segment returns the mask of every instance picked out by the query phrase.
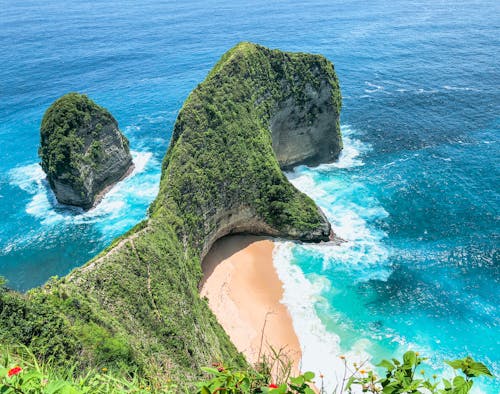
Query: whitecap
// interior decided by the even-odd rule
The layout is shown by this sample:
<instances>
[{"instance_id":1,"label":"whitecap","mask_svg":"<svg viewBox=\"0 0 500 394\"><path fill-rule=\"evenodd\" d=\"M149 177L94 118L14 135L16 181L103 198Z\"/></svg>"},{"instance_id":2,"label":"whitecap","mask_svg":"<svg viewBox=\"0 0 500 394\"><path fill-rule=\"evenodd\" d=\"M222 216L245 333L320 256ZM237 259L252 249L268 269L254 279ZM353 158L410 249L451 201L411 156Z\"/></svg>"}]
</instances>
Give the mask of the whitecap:
<instances>
[{"instance_id":1,"label":"whitecap","mask_svg":"<svg viewBox=\"0 0 500 394\"><path fill-rule=\"evenodd\" d=\"M457 87L446 85L445 85L442 87L446 90L457 91L474 91L479 92L480 90L475 88L465 87Z\"/></svg>"},{"instance_id":2,"label":"whitecap","mask_svg":"<svg viewBox=\"0 0 500 394\"><path fill-rule=\"evenodd\" d=\"M318 165L317 170L327 170L335 168L345 169L365 165L362 159L362 155L372 149L371 145L356 138L355 137L355 131L348 125L342 125L341 129L343 144L343 148L337 161L330 163ZM293 173L287 174L289 178L294 176ZM293 170L295 170L306 167L305 166L301 166Z\"/></svg>"},{"instance_id":3,"label":"whitecap","mask_svg":"<svg viewBox=\"0 0 500 394\"><path fill-rule=\"evenodd\" d=\"M384 90L384 87L380 85L377 85L367 81L365 81L365 85L366 85L373 89L364 89L365 93L374 93L378 91Z\"/></svg>"},{"instance_id":4,"label":"whitecap","mask_svg":"<svg viewBox=\"0 0 500 394\"><path fill-rule=\"evenodd\" d=\"M328 392L341 383L344 369L344 362L339 357L341 353L339 336L334 333L328 331L316 313L315 305L324 301L320 291L327 285L319 276L313 283L306 277L297 265L292 264L293 256L292 251L294 244L290 242L276 242L273 254L273 261L279 277L283 284L284 291L282 301L286 305L292 317L294 329L297 334L302 350L301 371L313 371L318 376L324 374L324 387ZM360 341L344 356L351 362L360 363L370 359L370 355L365 350L368 343ZM320 379L316 379L317 384Z\"/></svg>"},{"instance_id":5,"label":"whitecap","mask_svg":"<svg viewBox=\"0 0 500 394\"><path fill-rule=\"evenodd\" d=\"M383 263L388 260L390 253L382 240L387 236L383 231L376 229L368 223L385 218L389 215L385 210L364 188L362 184L339 179L314 181L314 170L304 168L297 170L294 177L290 177L290 181L300 190L309 195L323 210L331 223L334 233L345 241L338 246L334 243L312 244L305 244L297 247L323 257L324 270L333 265L343 265L346 270L355 270L364 271L368 266L373 268L359 276L359 280L368 280L373 279L386 280L391 273L391 269ZM362 199L365 204L356 203L348 199L353 196ZM366 197L362 197L366 193Z\"/></svg>"},{"instance_id":6,"label":"whitecap","mask_svg":"<svg viewBox=\"0 0 500 394\"><path fill-rule=\"evenodd\" d=\"M9 182L12 186L16 186L26 192L32 194L36 193L41 183L45 177L45 174L41 167L38 163L31 164L15 168L9 171Z\"/></svg>"},{"instance_id":7,"label":"whitecap","mask_svg":"<svg viewBox=\"0 0 500 394\"><path fill-rule=\"evenodd\" d=\"M336 290L327 277L329 270L344 271L357 281L380 280L386 281L392 272L392 268L387 264L391 252L384 243L385 233L372 224L377 220L385 218L389 215L364 184L354 181L345 170L351 168L364 165L363 154L371 150L371 146L356 138L356 132L348 126L342 126L344 149L338 162L313 168L300 166L286 176L300 190L308 194L323 210L331 223L334 233L345 241L339 245L334 242L315 244L299 244L279 242L275 248L274 261L279 275L284 284L284 292L283 301L288 307L303 350L303 370L312 370L317 373L322 372L325 377L326 388L331 391L342 377L338 375L344 371L343 361L339 359L341 339L334 332L328 331L317 312L318 308L334 312L323 294L333 296ZM373 348L373 343L362 334L345 356L352 362L361 362L370 359L369 349ZM298 265L293 263L294 253L299 253L300 257L309 255L322 260L321 272L305 276Z\"/></svg>"},{"instance_id":8,"label":"whitecap","mask_svg":"<svg viewBox=\"0 0 500 394\"><path fill-rule=\"evenodd\" d=\"M9 176L11 184L20 188L32 196L26 204L25 212L41 221L42 226L52 226L69 222L73 224L90 223L98 223L103 231L114 230L110 234L117 235L129 228L144 215L143 206L149 204L156 195L158 190L160 173L151 152L147 151L143 152L131 151L135 168L127 178L113 186L103 199L95 208L85 212L80 208L63 205L58 203L53 192L47 184L44 173L39 164L36 163L10 170ZM120 219L125 211L133 219L126 221ZM134 207L140 207L135 211Z\"/></svg>"},{"instance_id":9,"label":"whitecap","mask_svg":"<svg viewBox=\"0 0 500 394\"><path fill-rule=\"evenodd\" d=\"M438 91L440 90L434 89L429 89L427 90L423 88L419 88L416 92L418 94L432 94L440 92Z\"/></svg>"}]
</instances>

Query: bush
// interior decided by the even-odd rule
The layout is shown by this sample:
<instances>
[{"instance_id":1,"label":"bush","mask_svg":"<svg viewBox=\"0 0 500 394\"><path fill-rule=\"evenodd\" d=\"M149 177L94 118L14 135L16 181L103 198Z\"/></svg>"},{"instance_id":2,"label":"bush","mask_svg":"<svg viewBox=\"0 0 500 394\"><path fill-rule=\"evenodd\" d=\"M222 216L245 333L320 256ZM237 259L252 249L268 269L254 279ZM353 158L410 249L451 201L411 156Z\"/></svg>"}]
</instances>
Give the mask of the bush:
<instances>
[{"instance_id":1,"label":"bush","mask_svg":"<svg viewBox=\"0 0 500 394\"><path fill-rule=\"evenodd\" d=\"M160 394L173 394L178 392L177 387L167 381L162 387L154 388L148 382L137 377L125 376L113 371L108 371L106 367L99 370L90 370L84 375L75 375L73 370L60 368L56 370L49 365L40 365L33 354L26 347L10 348L0 349L0 393L5 394L100 394L110 394L129 393L142 394L154 392Z\"/></svg>"},{"instance_id":2,"label":"bush","mask_svg":"<svg viewBox=\"0 0 500 394\"><path fill-rule=\"evenodd\" d=\"M452 381L433 375L431 379L427 378L423 370L417 371L418 367L427 359L410 350L403 355L402 361L395 359L382 361L377 366L385 369L385 377L378 377L373 371L362 369L365 363L349 365L343 356L341 357L344 361L344 379L339 386L334 390L334 394L361 392L375 394L402 394L406 393L439 394L468 394L473 386L473 379L482 376L493 377L488 368L483 364L469 357L445 362L462 375L456 375ZM276 383L268 383L271 377L252 371L234 371L219 364L212 368L204 368L203 370L212 376L209 380L198 383L198 394L255 394L260 393L283 394L314 394L316 389L321 394L328 394L323 386L323 375L320 375L321 383L319 388L315 388L314 373L306 372L296 377L289 377Z\"/></svg>"}]
</instances>

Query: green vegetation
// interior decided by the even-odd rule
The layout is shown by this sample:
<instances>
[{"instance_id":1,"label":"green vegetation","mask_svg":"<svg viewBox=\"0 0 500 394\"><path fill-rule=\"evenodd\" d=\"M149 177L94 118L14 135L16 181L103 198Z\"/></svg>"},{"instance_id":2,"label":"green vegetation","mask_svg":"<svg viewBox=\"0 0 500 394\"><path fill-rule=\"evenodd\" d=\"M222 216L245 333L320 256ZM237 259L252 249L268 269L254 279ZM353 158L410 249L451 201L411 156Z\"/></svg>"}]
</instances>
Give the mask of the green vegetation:
<instances>
[{"instance_id":1,"label":"green vegetation","mask_svg":"<svg viewBox=\"0 0 500 394\"><path fill-rule=\"evenodd\" d=\"M353 387L360 386L364 392L375 394L381 392L385 394L419 393L442 394L467 394L473 386L473 379L483 376L494 377L485 365L475 361L470 357L445 362L453 368L455 377L451 380L440 378L434 374L429 378L423 369L417 370L427 358L421 357L418 352L408 351L403 356L402 361L395 359L382 361L377 365L385 370L385 376L379 377L372 371L366 371L359 367L355 367L345 386L346 391L351 391ZM463 374L457 376L457 372Z\"/></svg>"},{"instance_id":2,"label":"green vegetation","mask_svg":"<svg viewBox=\"0 0 500 394\"><path fill-rule=\"evenodd\" d=\"M216 226L211 221L213 212L225 210L229 207L249 207L280 234L290 236L291 230L306 233L318 228L323 220L317 212L317 207L311 199L298 191L289 183L280 169L273 152L269 127L270 118L281 102L293 96L297 106L301 105L302 93L309 84L317 88L321 82L316 71L321 68L332 86L339 87L332 64L322 56L281 52L249 43L241 43L224 55L211 72L205 81L191 93L180 112L176 122L170 148L164 160L162 180L158 196L152 207L152 212L159 212L170 203L184 213L182 228L179 233L190 234L192 243L203 242L211 227ZM337 87L334 91L336 105L340 108L340 91Z\"/></svg>"},{"instance_id":3,"label":"green vegetation","mask_svg":"<svg viewBox=\"0 0 500 394\"><path fill-rule=\"evenodd\" d=\"M78 93L69 93L55 101L47 110L42 120L40 129L41 137L41 145L39 149L42 169L46 172L48 180L59 202L83 207L85 209L92 207L98 194L108 186L122 177L130 166L132 162L127 140L120 132L116 121L108 111L96 104L86 96Z\"/></svg>"},{"instance_id":4,"label":"green vegetation","mask_svg":"<svg viewBox=\"0 0 500 394\"><path fill-rule=\"evenodd\" d=\"M418 370L426 359L416 352L408 351L403 355L402 360L392 359L392 361L384 360L377 365L384 376L379 378L375 372L355 363L351 365L341 356L344 361L343 381L332 392L326 391L323 385L323 375L319 375L320 381L314 381L314 373L306 372L296 377L291 377L288 373L283 379L279 379L274 383L269 383L272 378L270 374L264 374L253 371L234 371L229 368L203 368L206 372L212 375L211 379L198 384L199 388L198 394L255 394L262 393L285 394L313 394L312 385L316 386L320 394L337 394L359 392L374 394L404 394L408 393L423 394L465 394L469 393L474 384L473 378L484 377L494 377L485 365L469 357L445 362L453 368L454 375L453 379L440 378L435 374L428 378L424 370Z\"/></svg>"},{"instance_id":5,"label":"green vegetation","mask_svg":"<svg viewBox=\"0 0 500 394\"><path fill-rule=\"evenodd\" d=\"M21 294L10 291L3 286L0 292L0 343L25 345L40 359L56 368L71 369L77 377L80 371L105 368L111 373L121 376L139 376L155 387L170 379L175 382L181 380L190 388L202 374L201 367L217 360L224 360L238 368L248 367L244 358L235 348L197 290L202 276L200 259L221 231L231 231L231 224L221 230L219 220L224 219L229 222L241 212L248 212L238 224L238 231L266 232L284 237L317 241L328 237L329 226L311 199L294 188L283 174L272 150L269 123L270 116L280 101L289 96L300 102L300 90L318 82L316 70L320 68L337 84L333 66L322 56L279 52L244 42L224 55L204 82L193 91L183 106L174 128L173 138L164 161L159 195L149 209L150 219L139 224L93 260L64 278L54 278L43 287ZM88 111L102 111L84 96L70 93L54 103L43 118L41 156L48 174L67 173L70 177L73 157L69 152L83 142L70 131L79 123L93 121L84 114ZM99 145L91 148L92 155L99 155ZM252 219L257 228L243 227ZM340 93L336 91L337 101L340 106Z\"/></svg>"},{"instance_id":6,"label":"green vegetation","mask_svg":"<svg viewBox=\"0 0 500 394\"><path fill-rule=\"evenodd\" d=\"M384 360L377 365L382 377L378 377L375 372L361 365L345 362L343 374L344 378L333 392L324 390L322 374L318 380L314 380L315 376L313 372L306 372L295 377L290 374L290 362L279 353L268 359L264 359L254 368L240 370L227 367L220 363L214 363L211 368L206 367L200 368L205 374L204 380L198 382L195 389L184 382L182 377L175 383L168 379L153 385L136 374L118 374L105 368L88 370L83 374L77 374L71 369L56 369L46 363L40 364L35 356L26 348L0 349L0 392L8 394L71 394L90 393L94 394L145 393L170 394L178 393L217 394L258 394L262 393L283 394L314 394L314 385L321 394L341 394L361 391L372 394L403 394L407 393L424 394L466 394L470 392L476 377L493 377L487 367L469 357L447 362L454 370L454 376L451 380L434 375L429 379L423 370L417 371L427 359L412 351L406 352L401 360ZM283 367L278 371L274 368L277 364Z\"/></svg>"},{"instance_id":7,"label":"green vegetation","mask_svg":"<svg viewBox=\"0 0 500 394\"><path fill-rule=\"evenodd\" d=\"M146 381L135 375L118 375L104 368L99 370L93 369L76 375L73 369L55 368L47 363L40 363L34 355L25 348L0 349L0 392L4 394L92 394L113 394L128 393L141 394L152 393L173 394L178 392L178 388L174 383L165 381L161 386L152 386Z\"/></svg>"},{"instance_id":8,"label":"green vegetation","mask_svg":"<svg viewBox=\"0 0 500 394\"><path fill-rule=\"evenodd\" d=\"M79 169L81 160L84 158L85 138L78 130L93 130L96 134L102 127L101 123L112 123L117 126L117 122L108 111L96 104L85 95L74 93L68 93L54 102L45 113L41 123L40 131L41 135L41 145L39 151L42 167L51 182L54 179L63 179L69 183L83 183ZM90 154L94 157L99 151L99 146L93 145Z\"/></svg>"}]
</instances>

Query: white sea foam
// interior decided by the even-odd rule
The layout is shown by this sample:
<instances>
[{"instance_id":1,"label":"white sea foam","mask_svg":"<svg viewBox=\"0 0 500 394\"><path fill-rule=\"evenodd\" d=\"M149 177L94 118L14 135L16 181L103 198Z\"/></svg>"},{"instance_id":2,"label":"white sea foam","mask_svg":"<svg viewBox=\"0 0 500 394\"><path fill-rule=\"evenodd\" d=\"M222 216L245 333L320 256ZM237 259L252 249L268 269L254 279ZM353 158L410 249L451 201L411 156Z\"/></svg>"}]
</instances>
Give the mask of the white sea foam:
<instances>
[{"instance_id":1,"label":"white sea foam","mask_svg":"<svg viewBox=\"0 0 500 394\"><path fill-rule=\"evenodd\" d=\"M423 88L418 88L416 92L418 94L432 94L440 92L438 91L440 90L434 89L429 89L427 90Z\"/></svg>"},{"instance_id":2,"label":"white sea foam","mask_svg":"<svg viewBox=\"0 0 500 394\"><path fill-rule=\"evenodd\" d=\"M442 87L446 90L457 91L474 91L479 92L480 90L475 88L465 87L455 87L447 85L445 85Z\"/></svg>"},{"instance_id":3,"label":"white sea foam","mask_svg":"<svg viewBox=\"0 0 500 394\"><path fill-rule=\"evenodd\" d=\"M31 194L36 193L45 177L45 174L42 169L38 163L35 163L20 167L12 169L9 173L9 180L11 185L16 186L25 191Z\"/></svg>"},{"instance_id":4,"label":"white sea foam","mask_svg":"<svg viewBox=\"0 0 500 394\"><path fill-rule=\"evenodd\" d=\"M304 276L300 268L292 263L293 256L292 251L294 244L290 242L276 242L273 257L274 264L280 279L283 283L284 290L282 302L286 304L292 317L293 324L301 345L302 351L301 371L313 371L317 376L324 374L324 388L329 392L342 382L342 377L344 370L344 363L341 359L340 338L334 333L328 331L316 312L315 307L318 303L326 302L321 295L324 287L330 285L326 282L319 275L314 282ZM360 339L345 356L350 363L355 362L360 363L371 359L366 350L368 343L365 339Z\"/></svg>"},{"instance_id":5,"label":"white sea foam","mask_svg":"<svg viewBox=\"0 0 500 394\"><path fill-rule=\"evenodd\" d=\"M355 132L349 125L343 125L341 127L342 137L344 146L339 156L339 159L333 163L323 164L316 168L320 170L327 170L333 168L350 168L364 165L360 155L371 150L371 145L355 138Z\"/></svg>"},{"instance_id":6,"label":"white sea foam","mask_svg":"<svg viewBox=\"0 0 500 394\"><path fill-rule=\"evenodd\" d=\"M322 294L334 294L336 290L328 278L320 272L313 275L304 275L299 266L293 263L294 251L301 251L312 256L322 258L323 271L327 271L334 266L337 271L357 272L354 276L359 282L373 279L386 280L392 271L385 263L391 253L382 242L386 235L371 224L375 220L386 217L388 214L363 184L355 182L342 170L363 165L362 154L370 150L370 146L355 138L355 132L347 126L342 126L344 149L338 162L320 166L314 169L303 166L296 168L294 172L287 174L291 182L300 190L311 196L323 210L332 224L334 232L345 241L338 246L334 243L312 244L296 244L289 242L278 242L273 257L278 274L284 285L283 301L289 308L296 331L303 350L302 369L324 374L326 389L331 390L340 383L344 369L343 361L338 357L341 353L340 343L341 339L334 332L329 332L317 312L317 308L324 310L332 309ZM373 345L369 339L360 337L345 355L352 362L360 362L371 359L369 350Z\"/></svg>"},{"instance_id":7,"label":"white sea foam","mask_svg":"<svg viewBox=\"0 0 500 394\"><path fill-rule=\"evenodd\" d=\"M344 139L344 150L336 163L322 165L314 169L303 166L296 168L294 172L287 175L295 187L307 194L320 206L327 216L336 235L346 241L338 246L332 243L303 245L299 247L309 250L313 253L323 256L325 269L331 264L342 264L349 270L355 269L362 270L368 266L378 267L365 275L361 276L359 280L378 279L385 280L390 273L389 269L380 263L387 260L389 253L382 241L386 234L370 225L373 221L387 217L387 213L384 209L369 193L364 185L345 178L336 170L355 167L363 165L362 154L370 150L371 146L354 138L354 131L347 126L342 127ZM330 174L326 178L321 174L326 171Z\"/></svg>"},{"instance_id":8,"label":"white sea foam","mask_svg":"<svg viewBox=\"0 0 500 394\"><path fill-rule=\"evenodd\" d=\"M115 185L95 208L86 212L79 208L66 206L58 203L45 178L45 174L40 166L36 163L10 170L9 176L11 184L20 188L31 195L25 209L27 213L39 219L42 225L49 226L70 222L74 224L87 223L98 223L107 231L113 230L111 234L119 233L125 224L130 228L130 222L124 223L120 218L125 210L133 209L132 205L149 203L157 193L158 188L159 172L145 173L148 165L152 160L152 153L131 151L135 167L132 173L124 180Z\"/></svg>"},{"instance_id":9,"label":"white sea foam","mask_svg":"<svg viewBox=\"0 0 500 394\"><path fill-rule=\"evenodd\" d=\"M364 91L367 93L373 93L379 91L384 90L384 88L383 86L374 84L367 81L365 81L365 85L366 85L372 89L365 89Z\"/></svg>"}]
</instances>

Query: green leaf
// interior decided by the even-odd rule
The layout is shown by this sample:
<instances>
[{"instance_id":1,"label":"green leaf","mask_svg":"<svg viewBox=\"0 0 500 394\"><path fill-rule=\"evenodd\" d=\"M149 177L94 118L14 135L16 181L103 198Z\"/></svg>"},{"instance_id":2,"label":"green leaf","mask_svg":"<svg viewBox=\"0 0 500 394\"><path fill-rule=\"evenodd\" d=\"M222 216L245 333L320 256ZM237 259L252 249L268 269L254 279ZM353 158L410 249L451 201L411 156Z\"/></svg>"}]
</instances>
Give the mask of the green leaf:
<instances>
[{"instance_id":1,"label":"green leaf","mask_svg":"<svg viewBox=\"0 0 500 394\"><path fill-rule=\"evenodd\" d=\"M303 374L305 380L308 381L312 381L312 380L315 376L314 372L308 371Z\"/></svg>"},{"instance_id":2,"label":"green leaf","mask_svg":"<svg viewBox=\"0 0 500 394\"><path fill-rule=\"evenodd\" d=\"M403 356L403 360L405 365L409 366L413 366L416 364L417 358L416 354L412 351L407 351Z\"/></svg>"},{"instance_id":3,"label":"green leaf","mask_svg":"<svg viewBox=\"0 0 500 394\"><path fill-rule=\"evenodd\" d=\"M216 375L220 374L219 373L219 372L216 368L206 367L201 367L201 370L208 373Z\"/></svg>"},{"instance_id":4,"label":"green leaf","mask_svg":"<svg viewBox=\"0 0 500 394\"><path fill-rule=\"evenodd\" d=\"M279 391L273 391L273 393L280 394L286 394L287 390L287 385L285 384L281 384L278 388L277 390Z\"/></svg>"},{"instance_id":5,"label":"green leaf","mask_svg":"<svg viewBox=\"0 0 500 394\"><path fill-rule=\"evenodd\" d=\"M472 386L473 381L466 381L462 376L458 376L453 379L453 383L452 394L467 394Z\"/></svg>"},{"instance_id":6,"label":"green leaf","mask_svg":"<svg viewBox=\"0 0 500 394\"><path fill-rule=\"evenodd\" d=\"M391 394L395 392L396 390L396 388L395 387L391 385L388 385L384 387L382 392L384 393L382 394Z\"/></svg>"},{"instance_id":7,"label":"green leaf","mask_svg":"<svg viewBox=\"0 0 500 394\"><path fill-rule=\"evenodd\" d=\"M382 367L388 370L388 371L392 371L395 367L394 364L387 360L383 360L378 364L376 366Z\"/></svg>"},{"instance_id":8,"label":"green leaf","mask_svg":"<svg viewBox=\"0 0 500 394\"><path fill-rule=\"evenodd\" d=\"M248 377L244 377L240 382L240 385L243 390L249 390L251 385L250 380Z\"/></svg>"},{"instance_id":9,"label":"green leaf","mask_svg":"<svg viewBox=\"0 0 500 394\"><path fill-rule=\"evenodd\" d=\"M407 392L411 392L417 389L417 388L421 387L422 380L415 380L405 387L405 389Z\"/></svg>"},{"instance_id":10,"label":"green leaf","mask_svg":"<svg viewBox=\"0 0 500 394\"><path fill-rule=\"evenodd\" d=\"M352 376L348 379L345 390L348 391L349 391L350 388L355 381L355 377L353 376Z\"/></svg>"},{"instance_id":11,"label":"green leaf","mask_svg":"<svg viewBox=\"0 0 500 394\"><path fill-rule=\"evenodd\" d=\"M493 377L492 373L489 370L485 365L479 362L478 362L473 361L470 365L464 372L467 376L471 376L476 377L484 375L486 376Z\"/></svg>"},{"instance_id":12,"label":"green leaf","mask_svg":"<svg viewBox=\"0 0 500 394\"><path fill-rule=\"evenodd\" d=\"M211 390L205 386L203 386L202 388L201 386L200 394L211 394Z\"/></svg>"},{"instance_id":13,"label":"green leaf","mask_svg":"<svg viewBox=\"0 0 500 394\"><path fill-rule=\"evenodd\" d=\"M464 361L460 359L456 359L458 360L445 360L445 363L451 366L452 368L457 369L462 369L464 366Z\"/></svg>"},{"instance_id":14,"label":"green leaf","mask_svg":"<svg viewBox=\"0 0 500 394\"><path fill-rule=\"evenodd\" d=\"M290 381L293 385L300 386L305 383L305 379L303 375L299 375L301 376L295 377L290 378Z\"/></svg>"}]
</instances>

